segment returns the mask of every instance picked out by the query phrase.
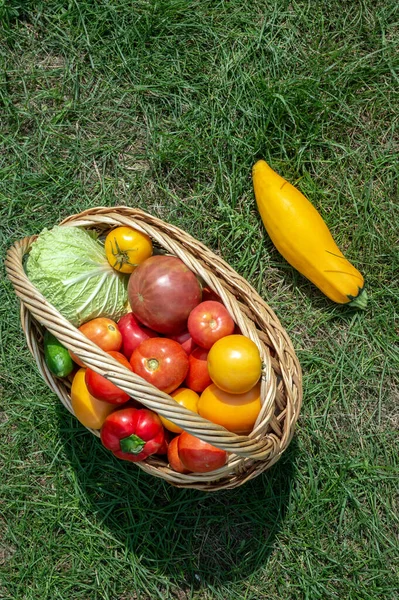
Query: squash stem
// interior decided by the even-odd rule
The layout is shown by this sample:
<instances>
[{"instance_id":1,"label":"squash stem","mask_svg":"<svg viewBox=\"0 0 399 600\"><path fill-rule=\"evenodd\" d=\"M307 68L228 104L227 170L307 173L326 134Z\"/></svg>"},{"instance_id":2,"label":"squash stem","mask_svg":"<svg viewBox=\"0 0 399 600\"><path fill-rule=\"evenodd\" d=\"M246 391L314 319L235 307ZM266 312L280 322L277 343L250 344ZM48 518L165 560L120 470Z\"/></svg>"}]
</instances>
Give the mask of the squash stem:
<instances>
[{"instance_id":1,"label":"squash stem","mask_svg":"<svg viewBox=\"0 0 399 600\"><path fill-rule=\"evenodd\" d=\"M365 289L362 289L358 296L357 296L352 300L350 301L349 305L352 307L358 308L364 310L367 306L368 297Z\"/></svg>"}]
</instances>

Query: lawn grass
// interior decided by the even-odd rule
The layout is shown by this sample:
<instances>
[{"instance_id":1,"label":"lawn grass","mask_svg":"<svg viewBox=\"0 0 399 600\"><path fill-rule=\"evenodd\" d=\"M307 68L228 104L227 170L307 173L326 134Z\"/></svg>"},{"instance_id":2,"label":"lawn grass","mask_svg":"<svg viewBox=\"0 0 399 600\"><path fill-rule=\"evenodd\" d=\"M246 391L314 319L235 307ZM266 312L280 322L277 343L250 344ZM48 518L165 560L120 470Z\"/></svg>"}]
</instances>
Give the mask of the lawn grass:
<instances>
[{"instance_id":1,"label":"lawn grass","mask_svg":"<svg viewBox=\"0 0 399 600\"><path fill-rule=\"evenodd\" d=\"M269 471L236 490L209 495L191 490L178 490L110 457L97 440L70 416L40 378L20 330L17 301L9 281L1 279L1 430L0 597L6 600L131 600L135 599L274 600L395 600L399 586L398 535L398 229L399 12L395 0L249 1L118 0L18 1L0 2L0 137L0 237L2 252L17 239L49 227L66 216L92 206L136 205L190 232L222 256L257 289L276 312L293 341L304 372L304 403L295 438L281 460ZM261 156L312 200L327 222L343 252L365 275L370 302L365 313L334 305L281 258L271 244L256 211L251 182L251 165Z\"/></svg>"}]
</instances>

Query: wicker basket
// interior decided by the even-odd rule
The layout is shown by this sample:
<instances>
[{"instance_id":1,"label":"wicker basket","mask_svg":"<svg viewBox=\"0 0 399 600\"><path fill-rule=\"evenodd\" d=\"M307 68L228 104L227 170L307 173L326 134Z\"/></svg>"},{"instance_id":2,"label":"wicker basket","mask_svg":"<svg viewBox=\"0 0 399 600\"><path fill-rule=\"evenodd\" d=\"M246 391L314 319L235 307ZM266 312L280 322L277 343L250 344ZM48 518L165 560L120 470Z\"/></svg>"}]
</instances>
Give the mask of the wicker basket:
<instances>
[{"instance_id":1,"label":"wicker basket","mask_svg":"<svg viewBox=\"0 0 399 600\"><path fill-rule=\"evenodd\" d=\"M92 343L64 318L31 284L24 271L23 260L36 236L26 238L14 244L8 251L6 262L7 273L21 302L21 322L29 348L44 379L72 414L69 382L51 375L44 361L43 350L43 326L47 329L95 371L103 375L148 408L155 411L194 435L230 453L227 464L216 471L202 474L181 474L172 470L163 456L154 456L135 464L150 474L164 479L175 486L211 491L235 487L260 474L276 462L291 440L302 402L302 379L300 366L289 338L273 312L250 285L221 259L202 244L181 230L137 209L122 207L108 208L93 208L65 219L60 225L91 228L103 234L115 226L126 225L146 233L169 253L176 255L214 291L219 294L231 315L243 333L254 341L260 350L263 364L261 387L262 409L253 430L248 436L235 434L204 419L179 405L170 397L128 370ZM98 437L99 431L89 430Z\"/></svg>"}]
</instances>

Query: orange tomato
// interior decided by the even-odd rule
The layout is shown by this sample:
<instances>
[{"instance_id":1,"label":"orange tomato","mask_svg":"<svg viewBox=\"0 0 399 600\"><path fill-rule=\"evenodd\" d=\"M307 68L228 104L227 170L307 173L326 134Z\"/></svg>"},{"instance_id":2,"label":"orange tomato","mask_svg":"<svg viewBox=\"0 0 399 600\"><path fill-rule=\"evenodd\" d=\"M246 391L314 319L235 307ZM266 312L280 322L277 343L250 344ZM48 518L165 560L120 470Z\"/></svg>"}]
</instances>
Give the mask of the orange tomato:
<instances>
[{"instance_id":1,"label":"orange tomato","mask_svg":"<svg viewBox=\"0 0 399 600\"><path fill-rule=\"evenodd\" d=\"M177 446L179 458L183 466L193 472L202 473L213 471L224 466L228 457L227 451L215 447L208 443L192 435L184 430L178 437L178 442Z\"/></svg>"},{"instance_id":2,"label":"orange tomato","mask_svg":"<svg viewBox=\"0 0 399 600\"><path fill-rule=\"evenodd\" d=\"M173 438L170 442L168 446L167 455L169 465L174 471L185 474L191 472L185 467L180 459L178 452L178 448L179 436Z\"/></svg>"},{"instance_id":3,"label":"orange tomato","mask_svg":"<svg viewBox=\"0 0 399 600\"><path fill-rule=\"evenodd\" d=\"M233 394L223 391L214 384L207 387L201 395L198 404L198 413L203 417L214 423L218 424L235 433L244 435L251 432L261 408L260 393L260 383L257 383L252 389L245 393L241 394Z\"/></svg>"},{"instance_id":4,"label":"orange tomato","mask_svg":"<svg viewBox=\"0 0 399 600\"><path fill-rule=\"evenodd\" d=\"M76 373L73 379L71 389L71 402L72 408L77 419L86 427L94 429L100 429L108 415L115 410L115 406L106 402L94 398L89 392L85 380L86 369L80 368Z\"/></svg>"},{"instance_id":5,"label":"orange tomato","mask_svg":"<svg viewBox=\"0 0 399 600\"><path fill-rule=\"evenodd\" d=\"M208 372L213 382L221 389L232 394L241 394L247 392L252 389L259 380L261 375L262 365L260 354L258 349L255 343L247 337L243 335L230 335L222 338L213 344L209 352L208 357Z\"/></svg>"},{"instance_id":6,"label":"orange tomato","mask_svg":"<svg viewBox=\"0 0 399 600\"><path fill-rule=\"evenodd\" d=\"M153 246L150 237L146 234L129 227L122 226L114 229L107 235L105 242L105 251L107 259L111 266L116 270L123 273L131 273L135 269L137 265L141 263L153 254Z\"/></svg>"},{"instance_id":7,"label":"orange tomato","mask_svg":"<svg viewBox=\"0 0 399 600\"><path fill-rule=\"evenodd\" d=\"M90 340L105 351L119 351L122 345L122 335L116 323L111 319L103 317L99 317L85 323L79 327L79 330ZM71 358L81 367L85 366L84 364L76 355L69 351Z\"/></svg>"},{"instance_id":8,"label":"orange tomato","mask_svg":"<svg viewBox=\"0 0 399 600\"><path fill-rule=\"evenodd\" d=\"M176 401L177 403L194 412L198 413L198 407L199 395L191 389L185 388L179 388L170 394ZM174 433L180 433L183 431L182 428L176 425L169 420L161 416L159 416L165 428Z\"/></svg>"}]
</instances>

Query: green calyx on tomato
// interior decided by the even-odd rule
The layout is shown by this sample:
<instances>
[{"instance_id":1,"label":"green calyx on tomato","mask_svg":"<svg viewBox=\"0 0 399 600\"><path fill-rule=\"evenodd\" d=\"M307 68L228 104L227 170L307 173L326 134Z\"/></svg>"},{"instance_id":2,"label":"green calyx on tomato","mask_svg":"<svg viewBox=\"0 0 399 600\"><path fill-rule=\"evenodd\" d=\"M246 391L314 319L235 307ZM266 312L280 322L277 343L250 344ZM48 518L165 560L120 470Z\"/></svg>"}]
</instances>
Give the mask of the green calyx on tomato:
<instances>
[{"instance_id":1,"label":"green calyx on tomato","mask_svg":"<svg viewBox=\"0 0 399 600\"><path fill-rule=\"evenodd\" d=\"M109 232L106 238L104 246L108 261L114 269L122 273L132 273L137 266L151 256L153 251L152 242L148 235L129 227L121 226Z\"/></svg>"},{"instance_id":2,"label":"green calyx on tomato","mask_svg":"<svg viewBox=\"0 0 399 600\"><path fill-rule=\"evenodd\" d=\"M111 245L110 251L114 259L114 263L113 267L117 270L121 271L123 266L128 265L132 267L136 267L138 263L134 263L130 261L130 253L136 252L138 248L137 247L133 248L122 249L119 245L116 236L113 241L116 247L113 246L112 241L110 241L110 247Z\"/></svg>"},{"instance_id":3,"label":"green calyx on tomato","mask_svg":"<svg viewBox=\"0 0 399 600\"><path fill-rule=\"evenodd\" d=\"M150 358L152 359L147 360L147 366L150 371L156 371L159 367L159 362L157 359L153 358Z\"/></svg>"},{"instance_id":4,"label":"green calyx on tomato","mask_svg":"<svg viewBox=\"0 0 399 600\"><path fill-rule=\"evenodd\" d=\"M146 443L138 436L134 434L120 440L120 447L123 452L130 453L134 455L139 454L143 449Z\"/></svg>"},{"instance_id":5,"label":"green calyx on tomato","mask_svg":"<svg viewBox=\"0 0 399 600\"><path fill-rule=\"evenodd\" d=\"M162 391L169 394L180 386L184 380L187 374L189 366L188 356L185 351L179 343L173 340L166 338L149 338L141 343L133 352L130 359L130 363L135 373Z\"/></svg>"}]
</instances>

